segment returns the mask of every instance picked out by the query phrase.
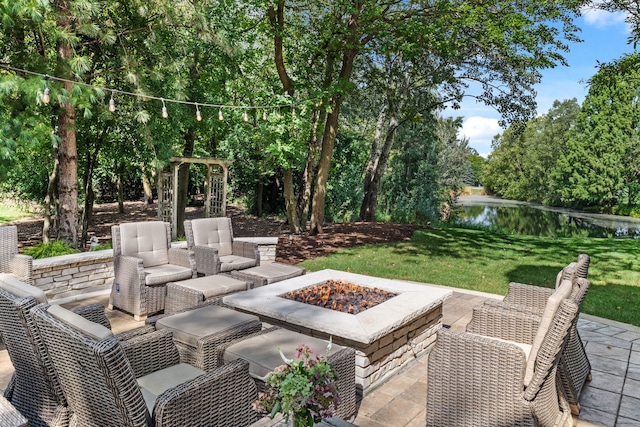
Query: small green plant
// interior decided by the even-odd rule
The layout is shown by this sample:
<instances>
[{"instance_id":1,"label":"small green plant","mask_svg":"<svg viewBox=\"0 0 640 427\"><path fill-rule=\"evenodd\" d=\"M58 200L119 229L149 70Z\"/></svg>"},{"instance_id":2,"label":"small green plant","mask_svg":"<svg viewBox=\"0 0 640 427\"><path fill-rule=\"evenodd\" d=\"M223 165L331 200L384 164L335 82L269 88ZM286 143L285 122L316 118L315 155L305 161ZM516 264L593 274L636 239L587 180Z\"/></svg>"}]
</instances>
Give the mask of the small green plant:
<instances>
[{"instance_id":1,"label":"small green plant","mask_svg":"<svg viewBox=\"0 0 640 427\"><path fill-rule=\"evenodd\" d=\"M105 242L91 247L90 250L91 251L98 251L103 250L112 249L112 243L110 242Z\"/></svg>"},{"instance_id":2,"label":"small green plant","mask_svg":"<svg viewBox=\"0 0 640 427\"><path fill-rule=\"evenodd\" d=\"M52 241L54 242L40 243L30 248L26 248L24 251L25 254L31 256L35 259L45 258L63 255L72 254L80 252L80 251L70 246L63 241Z\"/></svg>"}]
</instances>

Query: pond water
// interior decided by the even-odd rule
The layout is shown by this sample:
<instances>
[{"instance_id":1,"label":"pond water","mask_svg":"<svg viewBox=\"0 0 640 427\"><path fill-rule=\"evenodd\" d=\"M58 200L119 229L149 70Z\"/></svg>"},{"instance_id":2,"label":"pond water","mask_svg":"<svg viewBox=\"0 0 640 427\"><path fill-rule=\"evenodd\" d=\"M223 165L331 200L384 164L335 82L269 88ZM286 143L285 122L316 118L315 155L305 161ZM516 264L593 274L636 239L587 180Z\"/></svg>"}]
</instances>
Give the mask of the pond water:
<instances>
[{"instance_id":1,"label":"pond water","mask_svg":"<svg viewBox=\"0 0 640 427\"><path fill-rule=\"evenodd\" d=\"M628 217L587 213L569 209L555 208L529 203L501 199L488 196L464 196L459 198L460 207L455 222L487 226L518 234L554 237L592 237L615 238L640 238L640 219Z\"/></svg>"}]
</instances>

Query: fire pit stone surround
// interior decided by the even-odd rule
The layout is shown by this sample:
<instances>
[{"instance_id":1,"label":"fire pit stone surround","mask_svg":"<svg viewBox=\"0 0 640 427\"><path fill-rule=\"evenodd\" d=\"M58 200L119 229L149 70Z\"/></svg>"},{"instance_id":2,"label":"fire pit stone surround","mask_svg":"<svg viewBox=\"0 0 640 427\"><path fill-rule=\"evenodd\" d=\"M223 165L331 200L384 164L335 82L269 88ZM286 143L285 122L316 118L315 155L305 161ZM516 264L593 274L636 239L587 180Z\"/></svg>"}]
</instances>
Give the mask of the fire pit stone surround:
<instances>
[{"instance_id":1,"label":"fire pit stone surround","mask_svg":"<svg viewBox=\"0 0 640 427\"><path fill-rule=\"evenodd\" d=\"M365 395L366 390L382 382L410 361L426 353L435 340L435 332L441 327L442 303L453 293L449 290L435 286L380 278L334 270L323 270L224 297L225 304L237 309L257 315L265 322L316 337L325 338L331 337L335 343L352 347L356 350L356 382ZM287 299L281 296L291 291L322 283L329 280L344 281L367 287L374 287L398 294L378 305L356 314L350 314Z\"/></svg>"}]
</instances>

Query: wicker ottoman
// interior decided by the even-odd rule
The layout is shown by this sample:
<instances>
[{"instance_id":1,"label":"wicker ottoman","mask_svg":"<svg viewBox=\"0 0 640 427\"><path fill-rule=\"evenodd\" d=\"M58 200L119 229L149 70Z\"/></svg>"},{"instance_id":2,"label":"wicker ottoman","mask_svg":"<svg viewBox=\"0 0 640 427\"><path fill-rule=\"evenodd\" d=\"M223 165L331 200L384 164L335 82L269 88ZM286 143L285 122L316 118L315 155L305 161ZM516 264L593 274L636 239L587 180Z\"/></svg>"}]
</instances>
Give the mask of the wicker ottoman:
<instances>
[{"instance_id":1,"label":"wicker ottoman","mask_svg":"<svg viewBox=\"0 0 640 427\"><path fill-rule=\"evenodd\" d=\"M213 275L175 282L171 282L166 285L167 291L165 299L165 313L169 314L178 312L190 307L194 307L209 299L219 297L233 293L246 290L249 288L248 282L230 277L226 275Z\"/></svg>"},{"instance_id":2,"label":"wicker ottoman","mask_svg":"<svg viewBox=\"0 0 640 427\"><path fill-rule=\"evenodd\" d=\"M309 346L315 354L324 355L329 341L323 340L280 328L272 327L255 334L230 342L225 343L217 347L220 365L240 358L248 361L250 365L250 374L256 382L259 392L265 388L264 380L268 373L284 363L280 355L280 349L286 357L294 358L298 345L303 343ZM355 350L349 347L340 346L333 343L327 359L334 367L338 380L338 395L341 402L333 416L344 419L350 419L356 412L355 359Z\"/></svg>"},{"instance_id":3,"label":"wicker ottoman","mask_svg":"<svg viewBox=\"0 0 640 427\"><path fill-rule=\"evenodd\" d=\"M275 262L266 264L241 270L235 270L228 273L234 278L248 282L251 289L299 276L304 275L306 271L304 268Z\"/></svg>"},{"instance_id":4,"label":"wicker ottoman","mask_svg":"<svg viewBox=\"0 0 640 427\"><path fill-rule=\"evenodd\" d=\"M228 308L213 305L186 311L159 319L155 324L156 330L167 329L173 332L173 340L179 350L181 362L189 364L205 371L210 371L218 367L217 346L260 331L263 327L257 316L241 313Z\"/></svg>"}]
</instances>

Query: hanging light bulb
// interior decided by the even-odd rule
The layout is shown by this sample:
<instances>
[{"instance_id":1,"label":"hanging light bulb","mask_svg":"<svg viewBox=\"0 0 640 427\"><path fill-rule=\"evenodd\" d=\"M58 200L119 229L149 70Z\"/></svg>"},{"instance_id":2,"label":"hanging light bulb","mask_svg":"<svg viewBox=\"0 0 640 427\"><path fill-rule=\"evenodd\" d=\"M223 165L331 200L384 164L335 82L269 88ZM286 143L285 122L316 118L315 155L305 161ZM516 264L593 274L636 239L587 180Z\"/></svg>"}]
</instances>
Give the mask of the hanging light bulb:
<instances>
[{"instance_id":1,"label":"hanging light bulb","mask_svg":"<svg viewBox=\"0 0 640 427\"><path fill-rule=\"evenodd\" d=\"M280 118L281 118L281 113L280 108L278 108L277 113L277 117Z\"/></svg>"},{"instance_id":2,"label":"hanging light bulb","mask_svg":"<svg viewBox=\"0 0 640 427\"><path fill-rule=\"evenodd\" d=\"M168 112L166 107L164 97L162 100L162 117L164 118L168 118Z\"/></svg>"},{"instance_id":3,"label":"hanging light bulb","mask_svg":"<svg viewBox=\"0 0 640 427\"><path fill-rule=\"evenodd\" d=\"M223 120L224 119L221 107L219 110L219 112L218 116L219 120Z\"/></svg>"},{"instance_id":4,"label":"hanging light bulb","mask_svg":"<svg viewBox=\"0 0 640 427\"><path fill-rule=\"evenodd\" d=\"M50 101L50 90L48 84L49 76L47 75L45 75L45 87L44 92L42 97L42 101L44 104L48 104Z\"/></svg>"},{"instance_id":5,"label":"hanging light bulb","mask_svg":"<svg viewBox=\"0 0 640 427\"><path fill-rule=\"evenodd\" d=\"M244 122L248 122L249 120L248 115L249 114L245 111L244 110L243 117Z\"/></svg>"},{"instance_id":6,"label":"hanging light bulb","mask_svg":"<svg viewBox=\"0 0 640 427\"><path fill-rule=\"evenodd\" d=\"M196 102L196 120L198 121L202 121L202 116L200 111L199 108L198 104Z\"/></svg>"},{"instance_id":7,"label":"hanging light bulb","mask_svg":"<svg viewBox=\"0 0 640 427\"><path fill-rule=\"evenodd\" d=\"M292 116L295 117L296 115L296 111L294 106L292 106Z\"/></svg>"},{"instance_id":8,"label":"hanging light bulb","mask_svg":"<svg viewBox=\"0 0 640 427\"><path fill-rule=\"evenodd\" d=\"M109 105L108 107L110 112L114 112L116 111L116 107L115 102L113 96L113 91L111 94L111 97L109 101Z\"/></svg>"},{"instance_id":9,"label":"hanging light bulb","mask_svg":"<svg viewBox=\"0 0 640 427\"><path fill-rule=\"evenodd\" d=\"M265 120L267 119L266 111L264 109L263 112L262 119Z\"/></svg>"}]
</instances>

